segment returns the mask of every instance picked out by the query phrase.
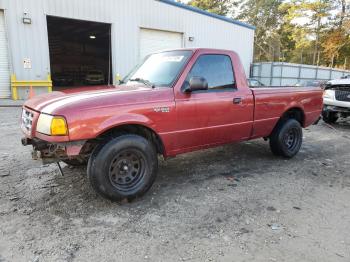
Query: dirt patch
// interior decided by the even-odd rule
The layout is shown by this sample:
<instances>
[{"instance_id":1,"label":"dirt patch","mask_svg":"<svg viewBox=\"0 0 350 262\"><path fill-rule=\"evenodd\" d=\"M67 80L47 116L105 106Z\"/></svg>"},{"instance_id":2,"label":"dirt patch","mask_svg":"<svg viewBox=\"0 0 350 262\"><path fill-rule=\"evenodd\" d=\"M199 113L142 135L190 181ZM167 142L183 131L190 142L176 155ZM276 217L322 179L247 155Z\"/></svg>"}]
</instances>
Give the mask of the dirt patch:
<instances>
[{"instance_id":1,"label":"dirt patch","mask_svg":"<svg viewBox=\"0 0 350 262\"><path fill-rule=\"evenodd\" d=\"M112 203L97 196L89 186L84 168L64 168L65 177L61 177L55 165L44 166L30 159L30 148L21 146L20 141L21 134L18 127L19 108L2 108L0 112L1 123L0 154L0 261L300 261L350 261L350 219L350 122L345 120L331 127L323 123L304 130L304 143L301 151L294 159L286 160L272 156L266 142L258 140L188 154L166 161L160 161L159 174L155 184L146 196L131 203L121 204Z\"/></svg>"}]
</instances>

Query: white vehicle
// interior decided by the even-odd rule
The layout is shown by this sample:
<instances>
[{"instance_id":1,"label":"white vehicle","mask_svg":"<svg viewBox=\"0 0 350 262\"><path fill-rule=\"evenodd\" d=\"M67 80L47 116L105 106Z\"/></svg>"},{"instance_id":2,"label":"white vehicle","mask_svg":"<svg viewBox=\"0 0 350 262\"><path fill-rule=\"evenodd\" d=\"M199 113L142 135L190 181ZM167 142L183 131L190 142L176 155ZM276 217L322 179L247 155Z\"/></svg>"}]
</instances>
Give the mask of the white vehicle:
<instances>
[{"instance_id":1,"label":"white vehicle","mask_svg":"<svg viewBox=\"0 0 350 262\"><path fill-rule=\"evenodd\" d=\"M335 123L339 117L350 117L350 78L343 78L345 79L340 79L329 81L326 86L323 97L324 105L322 114L323 120L327 123Z\"/></svg>"},{"instance_id":2,"label":"white vehicle","mask_svg":"<svg viewBox=\"0 0 350 262\"><path fill-rule=\"evenodd\" d=\"M259 81L259 80L252 78L248 78L247 81L248 81L248 85L251 87L263 87L266 86Z\"/></svg>"},{"instance_id":3,"label":"white vehicle","mask_svg":"<svg viewBox=\"0 0 350 262\"><path fill-rule=\"evenodd\" d=\"M98 70L92 70L88 72L85 77L85 83L88 84L103 84L105 83L105 79L104 74L102 71Z\"/></svg>"}]
</instances>

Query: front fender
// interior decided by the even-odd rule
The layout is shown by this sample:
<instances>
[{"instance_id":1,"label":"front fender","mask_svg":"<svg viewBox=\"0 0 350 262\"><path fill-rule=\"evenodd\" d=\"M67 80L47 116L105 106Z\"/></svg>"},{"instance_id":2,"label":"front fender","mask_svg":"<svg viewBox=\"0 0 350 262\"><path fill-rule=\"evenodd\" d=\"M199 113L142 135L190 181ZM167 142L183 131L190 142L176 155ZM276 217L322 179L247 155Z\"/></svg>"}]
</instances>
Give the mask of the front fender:
<instances>
[{"instance_id":1,"label":"front fender","mask_svg":"<svg viewBox=\"0 0 350 262\"><path fill-rule=\"evenodd\" d=\"M97 135L95 136L98 136L113 128L124 125L132 125L130 124L137 125L141 125L146 127L156 132L154 129L155 125L153 121L147 117L146 116L133 113L128 113L126 114L113 116L107 119L100 124L98 128Z\"/></svg>"}]
</instances>

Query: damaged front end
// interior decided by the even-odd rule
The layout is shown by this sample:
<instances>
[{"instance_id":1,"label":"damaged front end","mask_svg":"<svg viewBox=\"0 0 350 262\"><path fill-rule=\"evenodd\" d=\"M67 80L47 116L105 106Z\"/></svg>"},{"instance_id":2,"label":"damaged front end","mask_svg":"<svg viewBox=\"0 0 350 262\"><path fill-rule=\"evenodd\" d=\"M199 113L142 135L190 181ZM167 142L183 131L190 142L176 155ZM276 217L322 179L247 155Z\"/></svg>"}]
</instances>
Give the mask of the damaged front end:
<instances>
[{"instance_id":1,"label":"damaged front end","mask_svg":"<svg viewBox=\"0 0 350 262\"><path fill-rule=\"evenodd\" d=\"M69 141L68 136L55 136L55 134L49 134L49 132L43 133L37 132L39 128L49 129L50 125L44 123L40 123L40 119L49 118L63 121L65 125L64 127L68 130L64 117L58 117L47 115L26 107L22 107L21 128L25 136L21 141L24 146L30 145L33 147L32 158L36 160L41 159L44 164L53 163L61 161L68 163L75 163L75 165L83 164L87 163L87 160L95 145L94 140L89 140ZM43 140L40 136L47 137L50 141ZM52 119L51 121L51 131L58 131L52 129ZM67 130L63 133L67 135Z\"/></svg>"},{"instance_id":2,"label":"damaged front end","mask_svg":"<svg viewBox=\"0 0 350 262\"><path fill-rule=\"evenodd\" d=\"M339 117L350 117L350 79L342 79L340 80L334 80L329 82L325 88L324 95L323 94L324 103L323 114L326 115L335 114Z\"/></svg>"},{"instance_id":3,"label":"damaged front end","mask_svg":"<svg viewBox=\"0 0 350 262\"><path fill-rule=\"evenodd\" d=\"M51 143L35 138L32 139L28 138L21 138L22 145L26 146L31 145L33 146L32 157L35 161L41 159L44 164L55 163L60 161L67 162L74 160L78 163L81 162L82 164L87 162L87 160L93 148L93 143L89 142L85 140L71 142L57 143Z\"/></svg>"}]
</instances>

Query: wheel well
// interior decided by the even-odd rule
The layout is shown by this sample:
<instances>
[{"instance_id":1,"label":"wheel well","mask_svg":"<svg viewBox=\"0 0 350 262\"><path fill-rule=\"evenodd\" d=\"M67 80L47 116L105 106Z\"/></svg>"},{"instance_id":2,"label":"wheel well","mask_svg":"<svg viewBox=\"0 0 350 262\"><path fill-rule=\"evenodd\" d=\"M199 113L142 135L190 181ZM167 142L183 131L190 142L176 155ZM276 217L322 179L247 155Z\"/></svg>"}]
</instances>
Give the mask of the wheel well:
<instances>
[{"instance_id":1,"label":"wheel well","mask_svg":"<svg viewBox=\"0 0 350 262\"><path fill-rule=\"evenodd\" d=\"M264 138L265 139L266 139L270 138L273 133L278 129L280 125L284 123L286 120L290 119L294 119L298 121L301 125L302 127L304 126L305 116L303 110L299 108L293 108L289 109L281 116L279 120L274 127L270 135Z\"/></svg>"},{"instance_id":2,"label":"wheel well","mask_svg":"<svg viewBox=\"0 0 350 262\"><path fill-rule=\"evenodd\" d=\"M116 137L125 134L133 134L141 136L152 142L156 148L158 154L164 154L164 146L162 141L158 134L157 134L151 129L142 125L134 124L130 124L128 125L124 125L115 127L103 133L98 137L97 136L97 140L104 140Z\"/></svg>"},{"instance_id":3,"label":"wheel well","mask_svg":"<svg viewBox=\"0 0 350 262\"><path fill-rule=\"evenodd\" d=\"M304 126L305 116L303 110L299 108L292 108L287 111L281 116L280 121L283 121L287 119L294 119L298 121L301 125L302 126Z\"/></svg>"}]
</instances>

